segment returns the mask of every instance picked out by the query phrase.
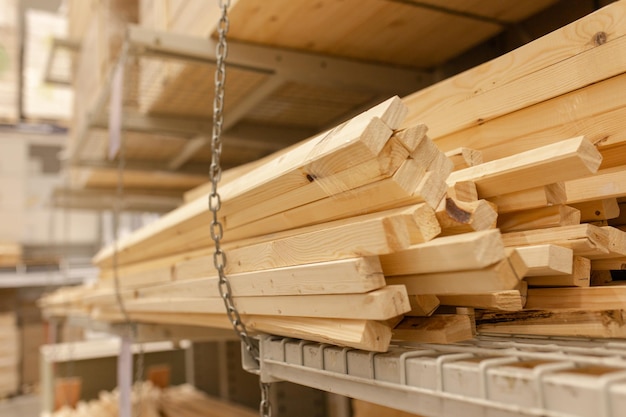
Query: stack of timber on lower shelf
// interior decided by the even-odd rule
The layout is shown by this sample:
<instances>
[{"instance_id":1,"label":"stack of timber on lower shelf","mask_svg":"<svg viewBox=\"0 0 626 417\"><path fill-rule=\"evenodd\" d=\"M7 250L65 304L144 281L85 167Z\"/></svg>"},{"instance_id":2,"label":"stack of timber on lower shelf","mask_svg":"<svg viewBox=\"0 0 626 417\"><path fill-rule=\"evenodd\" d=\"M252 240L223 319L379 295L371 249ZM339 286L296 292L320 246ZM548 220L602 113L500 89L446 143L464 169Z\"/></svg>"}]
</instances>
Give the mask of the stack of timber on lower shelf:
<instances>
[{"instance_id":1,"label":"stack of timber on lower shelf","mask_svg":"<svg viewBox=\"0 0 626 417\"><path fill-rule=\"evenodd\" d=\"M19 363L19 335L16 320L16 314L12 312L0 313L0 399L18 393L19 381L18 371Z\"/></svg>"},{"instance_id":2,"label":"stack of timber on lower shelf","mask_svg":"<svg viewBox=\"0 0 626 417\"><path fill-rule=\"evenodd\" d=\"M254 410L250 410L244 407L209 397L189 385L184 385L160 389L147 382L135 385L132 392L133 415L139 415L143 417L250 417L258 415ZM115 417L119 415L119 392L116 390L112 392L101 392L99 398L91 401L78 403L75 408L64 407L52 414L52 417Z\"/></svg>"},{"instance_id":3,"label":"stack of timber on lower shelf","mask_svg":"<svg viewBox=\"0 0 626 417\"><path fill-rule=\"evenodd\" d=\"M623 268L626 261L625 203L626 193L626 156L623 152L623 130L610 130L624 119L609 112L576 117L562 97L618 79L626 70L626 47L617 22L626 23L626 2L618 2L502 57L406 98L403 105L395 98L260 165L220 186L220 212L233 296L250 330L377 351L386 350L392 341L448 343L472 338L476 332L598 337L626 337L622 299L626 286L614 285L619 274L606 272ZM221 235L221 227L212 227L206 194L101 252L94 260L102 272L96 286L55 293L41 301L48 314L62 314L72 308L102 320L121 319L114 291L115 259L126 310L138 321L229 327L218 293L210 233ZM626 98L614 93L610 101L626 107ZM595 65L598 55L609 54L607 65ZM539 132L527 130L540 124L548 130ZM553 115L568 112L565 122ZM502 136L510 139L506 143L494 141ZM492 135L479 133L493 127Z\"/></svg>"}]
</instances>

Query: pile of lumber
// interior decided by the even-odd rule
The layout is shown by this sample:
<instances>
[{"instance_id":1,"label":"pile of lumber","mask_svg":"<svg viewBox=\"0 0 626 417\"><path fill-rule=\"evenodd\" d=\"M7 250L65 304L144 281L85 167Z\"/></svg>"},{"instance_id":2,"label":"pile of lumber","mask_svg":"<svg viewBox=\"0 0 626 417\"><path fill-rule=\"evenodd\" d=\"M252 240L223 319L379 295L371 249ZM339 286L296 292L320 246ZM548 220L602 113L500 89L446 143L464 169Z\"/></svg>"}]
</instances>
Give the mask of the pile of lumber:
<instances>
[{"instance_id":1,"label":"pile of lumber","mask_svg":"<svg viewBox=\"0 0 626 417\"><path fill-rule=\"evenodd\" d=\"M19 363L19 334L16 322L16 314L12 312L0 313L0 399L17 393L19 385L19 375L18 371Z\"/></svg>"},{"instance_id":2,"label":"pile of lumber","mask_svg":"<svg viewBox=\"0 0 626 417\"><path fill-rule=\"evenodd\" d=\"M0 267L8 267L12 268L16 266L21 263L22 259L22 245L17 243L9 242L0 242Z\"/></svg>"},{"instance_id":3,"label":"pile of lumber","mask_svg":"<svg viewBox=\"0 0 626 417\"><path fill-rule=\"evenodd\" d=\"M148 382L144 382L133 387L132 396L133 416L146 417L215 417L219 416L236 417L251 417L257 415L257 413L242 406L225 402L208 396L189 385L183 385L160 389ZM119 415L119 392L115 390L111 392L101 392L99 398L86 402L79 402L75 408L64 407L52 414L52 417L115 417Z\"/></svg>"},{"instance_id":4,"label":"pile of lumber","mask_svg":"<svg viewBox=\"0 0 626 417\"><path fill-rule=\"evenodd\" d=\"M282 153L221 185L221 210L227 266L235 302L249 330L384 352L392 341L448 343L472 338L477 332L596 337L625 337L623 301L626 286L614 285L615 274L626 262L625 199L626 195L626 149L618 111L626 107L626 100L615 83L626 75L626 44L622 47L626 2L618 2L502 57L400 100L393 98L339 126ZM48 314L64 314L71 309L101 320L121 320L112 278L119 274L126 311L137 321L229 327L218 292L212 253L210 218L206 194L103 250L94 258L102 273L96 286L56 292L41 301Z\"/></svg>"}]
</instances>

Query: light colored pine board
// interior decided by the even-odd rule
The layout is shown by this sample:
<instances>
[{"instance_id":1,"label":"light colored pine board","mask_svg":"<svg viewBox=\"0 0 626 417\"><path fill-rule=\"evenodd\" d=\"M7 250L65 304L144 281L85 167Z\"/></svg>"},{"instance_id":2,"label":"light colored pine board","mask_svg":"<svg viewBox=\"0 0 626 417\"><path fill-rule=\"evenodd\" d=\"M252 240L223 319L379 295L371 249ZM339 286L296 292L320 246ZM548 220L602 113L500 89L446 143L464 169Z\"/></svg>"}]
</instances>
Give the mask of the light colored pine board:
<instances>
[{"instance_id":1,"label":"light colored pine board","mask_svg":"<svg viewBox=\"0 0 626 417\"><path fill-rule=\"evenodd\" d=\"M528 269L526 277L544 276L565 275L573 274L573 261L574 257L572 249L560 246L549 244L542 244L538 245L517 247L516 250L522 258Z\"/></svg>"},{"instance_id":2,"label":"light colored pine board","mask_svg":"<svg viewBox=\"0 0 626 417\"><path fill-rule=\"evenodd\" d=\"M380 256L381 263L385 276L431 273L475 269L480 269L496 263L504 259L506 255L499 230L488 230L484 231L437 238L425 243L413 245L406 250Z\"/></svg>"},{"instance_id":3,"label":"light colored pine board","mask_svg":"<svg viewBox=\"0 0 626 417\"><path fill-rule=\"evenodd\" d=\"M622 73L626 62L611 58L620 55L625 39L623 30L626 12L623 4L615 3L511 52L405 98L410 111L405 123L410 126L414 121L426 122L434 139L465 128L477 125L506 114L575 90ZM593 42L594 35L600 31L611 34L605 43ZM595 68L583 74L571 70L571 68ZM597 68L594 63L612 61L610 65Z\"/></svg>"},{"instance_id":4,"label":"light colored pine board","mask_svg":"<svg viewBox=\"0 0 626 417\"><path fill-rule=\"evenodd\" d=\"M393 329L392 340L405 341L423 343L437 343L448 344L474 338L472 322L468 315L456 314L438 314L428 317L407 317Z\"/></svg>"},{"instance_id":5,"label":"light colored pine board","mask_svg":"<svg viewBox=\"0 0 626 417\"><path fill-rule=\"evenodd\" d=\"M580 224L581 218L581 214L579 210L575 208L563 205L554 205L556 206L545 207L510 213L503 213L498 216L497 224L499 229L503 232L511 232L554 227L575 225Z\"/></svg>"},{"instance_id":6,"label":"light colored pine board","mask_svg":"<svg viewBox=\"0 0 626 417\"><path fill-rule=\"evenodd\" d=\"M286 193L261 201L256 204L244 207L226 216L224 220L228 228L235 228L273 214L282 212L332 196L364 186L392 176L409 156L409 152L404 144L399 139L392 137L383 148L378 156L362 163L331 175L316 177L310 177L315 181L308 182ZM406 140L410 146L411 141Z\"/></svg>"},{"instance_id":7,"label":"light colored pine board","mask_svg":"<svg viewBox=\"0 0 626 417\"><path fill-rule=\"evenodd\" d=\"M466 147L459 147L446 152L445 153L446 156L451 159L454 165L454 170L458 170L477 165L483 163L483 159L482 152L477 150Z\"/></svg>"},{"instance_id":8,"label":"light colored pine board","mask_svg":"<svg viewBox=\"0 0 626 417\"><path fill-rule=\"evenodd\" d=\"M267 234L335 220L372 212L425 202L432 206L438 204L445 192L445 184L439 179L439 187L433 188L429 187L432 176L427 176L424 168L413 159L407 159L392 177L340 193L331 195L313 202L274 214L236 228L229 229L228 222L226 234L228 240L236 240L251 236Z\"/></svg>"},{"instance_id":9,"label":"light colored pine board","mask_svg":"<svg viewBox=\"0 0 626 417\"><path fill-rule=\"evenodd\" d=\"M417 317L422 317L431 316L439 306L440 304L438 297L433 295L428 294L426 295L412 295L408 296L410 304L411 310L405 314L408 316Z\"/></svg>"},{"instance_id":10,"label":"light colored pine board","mask_svg":"<svg viewBox=\"0 0 626 417\"><path fill-rule=\"evenodd\" d=\"M547 336L602 338L626 338L626 311L619 309L606 309L601 311L588 311L584 310L574 311L543 310L511 313L484 313L482 317L477 318L477 329L479 333L509 334Z\"/></svg>"},{"instance_id":11,"label":"light colored pine board","mask_svg":"<svg viewBox=\"0 0 626 417\"><path fill-rule=\"evenodd\" d=\"M453 172L448 178L447 182L449 186L458 181L474 181L480 198L487 198L547 185L551 183L580 178L596 172L602 159L601 155L591 143L585 137L578 137L548 145L465 169Z\"/></svg>"},{"instance_id":12,"label":"light colored pine board","mask_svg":"<svg viewBox=\"0 0 626 417\"><path fill-rule=\"evenodd\" d=\"M225 185L221 188L222 215L226 216L242 207L247 207L297 188L310 182L307 178L318 178L328 176L373 158L380 152L391 135L391 130L385 125L395 125L406 113L406 109L397 97L378 105L330 131L320 134L268 163ZM118 263L125 264L161 256L178 247L181 242L186 242L186 250L198 249L190 241L184 238L184 234L197 229L208 224L210 213L206 202L198 199L164 216L157 221L118 241ZM96 255L94 262L100 266L110 265L112 260L113 246L107 246ZM172 246L158 249L151 244L157 242L170 242ZM145 249L150 244L151 250Z\"/></svg>"},{"instance_id":13,"label":"light colored pine board","mask_svg":"<svg viewBox=\"0 0 626 417\"><path fill-rule=\"evenodd\" d=\"M626 286L620 285L613 286L604 286L581 288L532 288L528 290L527 309L548 310L581 310L588 311L593 310L622 309L626 303Z\"/></svg>"},{"instance_id":14,"label":"light colored pine board","mask_svg":"<svg viewBox=\"0 0 626 417\"><path fill-rule=\"evenodd\" d=\"M236 297L233 301L240 314L253 315L301 317L336 318L378 320L385 320L402 315L411 309L405 288L401 286L388 286L363 294L303 295L285 296ZM198 297L181 297L163 296L159 298L144 298L125 301L125 307L129 313L138 312L198 313L217 314L224 312L224 303L218 293L211 297L204 298Z\"/></svg>"},{"instance_id":15,"label":"light colored pine board","mask_svg":"<svg viewBox=\"0 0 626 417\"><path fill-rule=\"evenodd\" d=\"M457 201L469 202L478 200L478 194L475 185L473 181L459 181L452 186L448 188L447 197L451 198Z\"/></svg>"},{"instance_id":16,"label":"light colored pine board","mask_svg":"<svg viewBox=\"0 0 626 417\"><path fill-rule=\"evenodd\" d=\"M228 274L246 272L312 263L391 253L409 247L415 237L422 234L431 240L438 232L438 226L434 220L434 211L423 204L415 206L362 216L335 223L330 223L281 238L276 237L272 240L227 250L228 261L226 268ZM212 256L203 256L176 264L176 276L182 279L205 276L213 274Z\"/></svg>"},{"instance_id":17,"label":"light colored pine board","mask_svg":"<svg viewBox=\"0 0 626 417\"><path fill-rule=\"evenodd\" d=\"M525 278L529 286L534 287L589 287L591 275L591 261L586 258L574 255L572 273L567 275L535 276Z\"/></svg>"},{"instance_id":18,"label":"light colored pine board","mask_svg":"<svg viewBox=\"0 0 626 417\"><path fill-rule=\"evenodd\" d=\"M250 332L259 332L314 341L321 343L327 343L359 349L382 352L387 351L391 337L391 330L388 326L377 321L363 320L279 317L263 316L247 316L243 315L242 320ZM181 324L228 329L233 329L225 314L141 313L133 313L132 318L138 322L172 324ZM102 310L94 314L94 319L123 321L123 317L116 310Z\"/></svg>"},{"instance_id":19,"label":"light colored pine board","mask_svg":"<svg viewBox=\"0 0 626 417\"><path fill-rule=\"evenodd\" d=\"M369 257L340 260L317 264L310 264L238 274L229 275L229 280L233 296L289 295L363 293L383 287L385 283L378 257ZM213 273L210 277L197 277L191 280L178 281L161 285L139 288L137 292L140 298L165 296L178 297L210 297L218 294L218 277Z\"/></svg>"},{"instance_id":20,"label":"light colored pine board","mask_svg":"<svg viewBox=\"0 0 626 417\"><path fill-rule=\"evenodd\" d=\"M626 104L621 93L626 87L626 73L616 76L540 103L533 105L437 139L438 146L445 150L458 146L475 147L481 151L487 161L493 160L559 141L566 137L585 135L595 144L603 155L602 168L615 166L610 157L614 147L626 140L624 133L626 109Z\"/></svg>"},{"instance_id":21,"label":"light colored pine board","mask_svg":"<svg viewBox=\"0 0 626 417\"><path fill-rule=\"evenodd\" d=\"M442 230L441 235L452 235L492 229L496 227L498 214L495 205L487 200L465 201L457 201L451 198L445 198L440 204L436 212L437 219Z\"/></svg>"},{"instance_id":22,"label":"light colored pine board","mask_svg":"<svg viewBox=\"0 0 626 417\"><path fill-rule=\"evenodd\" d=\"M550 244L573 249L575 255L588 257L594 259L609 254L609 240L608 233L601 228L587 224L581 224L582 225L567 226L519 232L504 233L502 236L505 246L510 247L533 246L533 245Z\"/></svg>"},{"instance_id":23,"label":"light colored pine board","mask_svg":"<svg viewBox=\"0 0 626 417\"><path fill-rule=\"evenodd\" d=\"M567 198L564 182L560 182L541 187L538 187L517 192L504 194L489 198L492 203L496 204L497 208L499 214L544 207L560 204L566 204Z\"/></svg>"},{"instance_id":24,"label":"light colored pine board","mask_svg":"<svg viewBox=\"0 0 626 417\"><path fill-rule=\"evenodd\" d=\"M609 258L626 257L626 231L619 228L608 226L604 226L600 228L608 235L609 245L609 253L600 255L594 259Z\"/></svg>"},{"instance_id":25,"label":"light colored pine board","mask_svg":"<svg viewBox=\"0 0 626 417\"><path fill-rule=\"evenodd\" d=\"M578 209L581 215L581 221L586 222L592 222L617 218L620 212L619 205L614 197L609 199L605 199L585 202L584 203L572 204L572 207Z\"/></svg>"},{"instance_id":26,"label":"light colored pine board","mask_svg":"<svg viewBox=\"0 0 626 417\"><path fill-rule=\"evenodd\" d=\"M481 294L486 292L515 289L525 272L524 266L518 267L519 263L516 259L512 261L507 258L493 265L481 269L422 274L416 274L388 277L386 279L388 285L405 285L409 295L417 295L432 294L436 295L465 294ZM512 256L519 258L515 251Z\"/></svg>"},{"instance_id":27,"label":"light colored pine board","mask_svg":"<svg viewBox=\"0 0 626 417\"><path fill-rule=\"evenodd\" d=\"M592 260L592 270L597 271L622 270L626 270L626 257L621 257L617 258L612 258Z\"/></svg>"},{"instance_id":28,"label":"light colored pine board","mask_svg":"<svg viewBox=\"0 0 626 417\"><path fill-rule=\"evenodd\" d=\"M524 302L522 295L519 290L506 290L502 291L494 291L481 294L468 294L442 295L438 296L441 304L448 306L463 306L475 308L504 311L518 311L523 308Z\"/></svg>"},{"instance_id":29,"label":"light colored pine board","mask_svg":"<svg viewBox=\"0 0 626 417\"><path fill-rule=\"evenodd\" d=\"M613 198L618 198L626 196L626 165L622 165L616 167L600 170L595 175L568 181L565 184L567 199L567 204L573 204L602 199Z\"/></svg>"}]
</instances>

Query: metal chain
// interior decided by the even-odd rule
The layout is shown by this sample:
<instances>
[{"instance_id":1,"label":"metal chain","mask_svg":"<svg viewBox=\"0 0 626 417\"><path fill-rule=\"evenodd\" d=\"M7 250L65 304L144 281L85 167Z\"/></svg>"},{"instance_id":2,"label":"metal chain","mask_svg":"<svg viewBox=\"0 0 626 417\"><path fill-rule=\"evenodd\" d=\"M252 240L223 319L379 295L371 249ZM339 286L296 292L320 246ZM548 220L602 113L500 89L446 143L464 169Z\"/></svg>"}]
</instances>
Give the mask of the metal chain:
<instances>
[{"instance_id":1,"label":"metal chain","mask_svg":"<svg viewBox=\"0 0 626 417\"><path fill-rule=\"evenodd\" d=\"M227 315L235 331L246 349L258 364L260 362L260 353L257 347L253 343L234 303L231 286L225 272L227 260L226 255L221 246L221 242L223 238L223 226L218 216L221 205L221 198L218 192L218 184L221 178L222 171L221 167L222 137L224 101L226 69L225 65L228 49L226 38L229 27L228 9L230 5L230 0L219 0L219 6L221 10L221 17L218 24L218 39L216 50L215 91L213 105L213 124L211 145L212 155L210 170L211 192L208 199L209 208L212 214L212 220L210 224L210 234L215 246L213 257L213 263L218 273L219 279L219 291L224 303ZM260 382L261 400L259 410L261 417L271 417L271 406L269 396L269 384Z\"/></svg>"}]
</instances>

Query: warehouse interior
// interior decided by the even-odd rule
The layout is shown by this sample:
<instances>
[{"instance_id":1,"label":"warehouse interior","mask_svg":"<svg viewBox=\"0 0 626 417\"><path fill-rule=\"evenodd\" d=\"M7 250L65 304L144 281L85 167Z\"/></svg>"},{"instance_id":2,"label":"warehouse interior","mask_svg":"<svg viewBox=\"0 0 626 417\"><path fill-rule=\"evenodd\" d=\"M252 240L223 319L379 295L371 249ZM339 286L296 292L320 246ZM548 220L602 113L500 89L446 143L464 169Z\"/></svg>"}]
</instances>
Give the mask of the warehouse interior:
<instances>
[{"instance_id":1,"label":"warehouse interior","mask_svg":"<svg viewBox=\"0 0 626 417\"><path fill-rule=\"evenodd\" d=\"M626 405L626 199L626 35L626 0L312 0L0 0L0 305L0 417L210 416L406 417L621 416Z\"/></svg>"}]
</instances>

